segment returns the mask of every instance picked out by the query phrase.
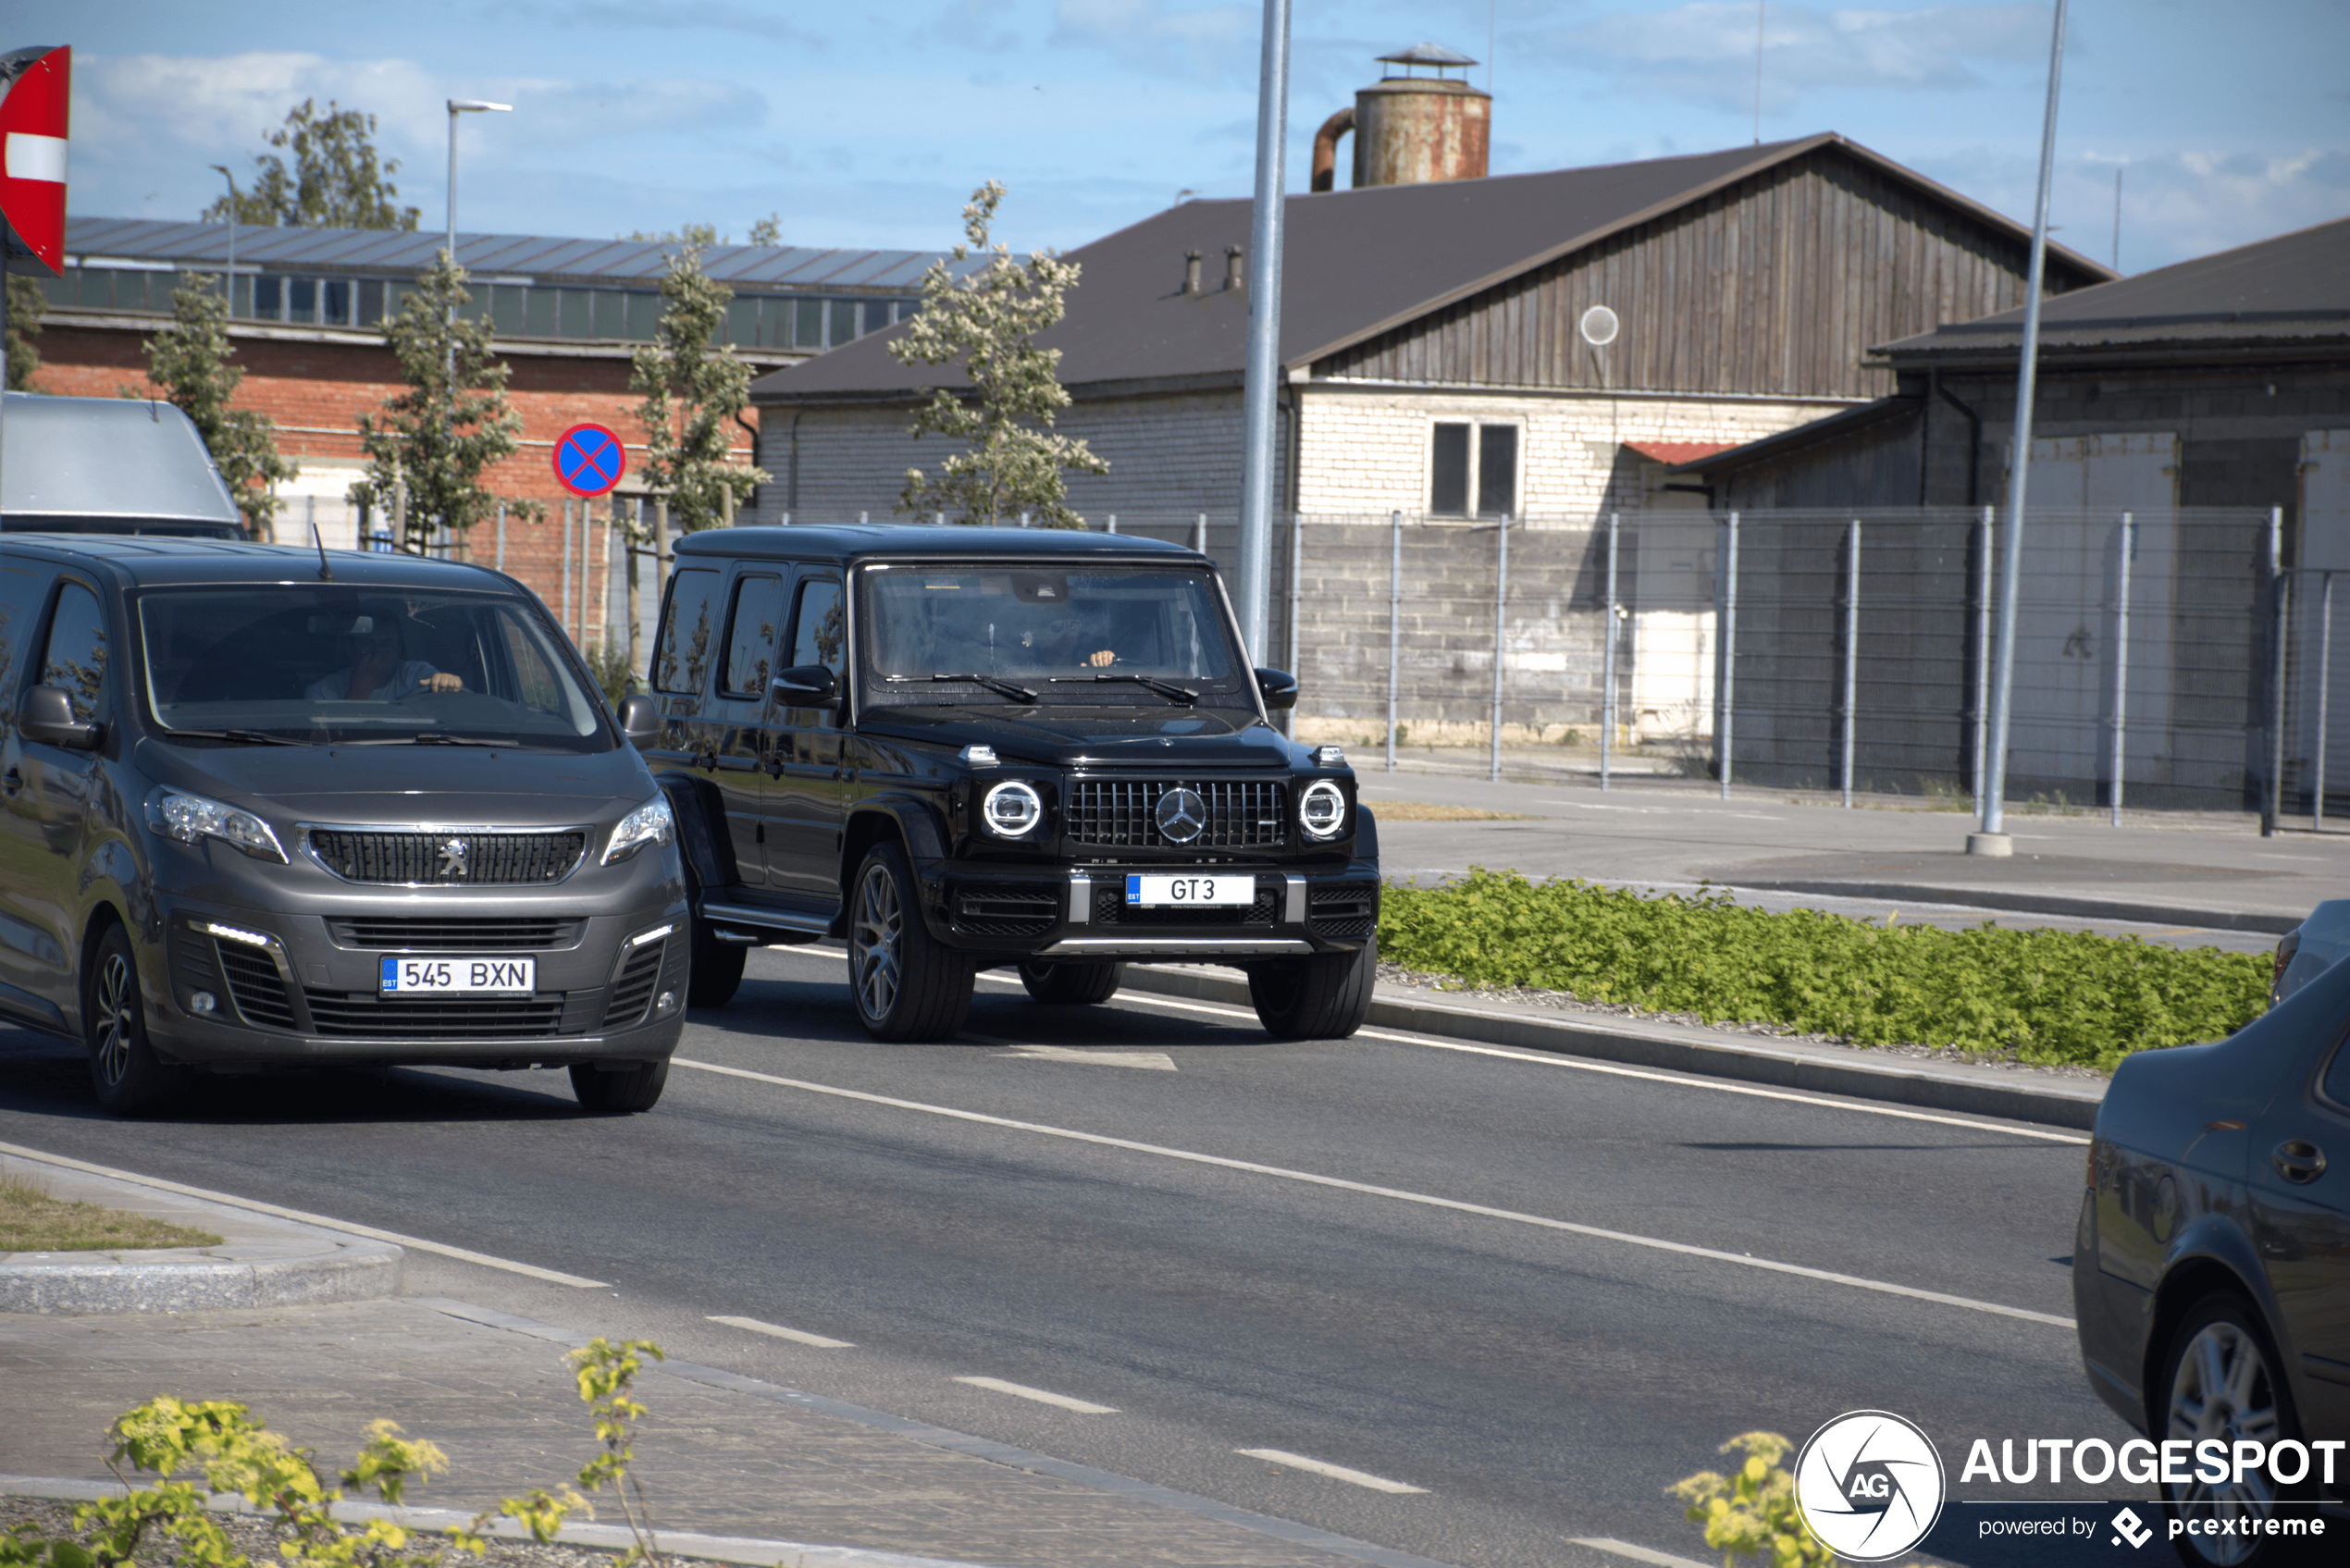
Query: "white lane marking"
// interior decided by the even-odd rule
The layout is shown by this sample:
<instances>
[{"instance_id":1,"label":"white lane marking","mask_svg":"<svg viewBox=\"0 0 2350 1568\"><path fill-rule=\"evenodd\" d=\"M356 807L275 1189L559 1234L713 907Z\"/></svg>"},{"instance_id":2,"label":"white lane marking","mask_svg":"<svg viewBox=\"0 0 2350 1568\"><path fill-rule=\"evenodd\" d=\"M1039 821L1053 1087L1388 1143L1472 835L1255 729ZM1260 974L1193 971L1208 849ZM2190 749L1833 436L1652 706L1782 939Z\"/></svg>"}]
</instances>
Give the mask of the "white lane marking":
<instances>
[{"instance_id":1,"label":"white lane marking","mask_svg":"<svg viewBox=\"0 0 2350 1568\"><path fill-rule=\"evenodd\" d=\"M1120 1413L1115 1408L990 1377L957 1377L955 1381L1084 1414L1107 1414Z\"/></svg>"},{"instance_id":2,"label":"white lane marking","mask_svg":"<svg viewBox=\"0 0 2350 1568\"><path fill-rule=\"evenodd\" d=\"M82 1161L0 1142L0 1152L181 1195L201 1199L324 1228L364 1237L574 1288L609 1290L612 1284L384 1229Z\"/></svg>"},{"instance_id":3,"label":"white lane marking","mask_svg":"<svg viewBox=\"0 0 2350 1568\"><path fill-rule=\"evenodd\" d=\"M1235 1450L1241 1454L1390 1494L1425 1494L1428 1489L1280 1450L1267 1448Z\"/></svg>"},{"instance_id":4,"label":"white lane marking","mask_svg":"<svg viewBox=\"0 0 2350 1568\"><path fill-rule=\"evenodd\" d=\"M1000 1053L999 1058L1115 1066L1172 1072L1178 1070L1171 1057L1165 1053L1116 1050L1093 1050L1038 1043L1020 1043Z\"/></svg>"},{"instance_id":5,"label":"white lane marking","mask_svg":"<svg viewBox=\"0 0 2350 1568\"><path fill-rule=\"evenodd\" d=\"M1981 1122L1962 1117L1861 1104L1826 1097L1694 1078L1546 1054L1536 1054L1368 1027L1357 1031L1362 1036L1424 1047L1676 1085L1731 1094L1778 1100L1876 1116L1946 1125L1972 1130L2085 1146L2092 1140L2077 1133ZM1255 1022L1255 1013L1235 1007L1147 995L1120 994L1119 1004L1199 1013Z\"/></svg>"},{"instance_id":6,"label":"white lane marking","mask_svg":"<svg viewBox=\"0 0 2350 1568\"><path fill-rule=\"evenodd\" d=\"M1712 1564L1623 1541L1603 1537L1573 1537L1571 1543L1660 1568L1713 1568Z\"/></svg>"},{"instance_id":7,"label":"white lane marking","mask_svg":"<svg viewBox=\"0 0 2350 1568\"><path fill-rule=\"evenodd\" d=\"M2073 1319L1942 1292L1453 1199L1247 1161L861 1092L674 1056L672 1065L815 1093L1206 1166L1262 1175L1682 1255L1695 1257L2072 1329L2076 1327Z\"/></svg>"},{"instance_id":8,"label":"white lane marking","mask_svg":"<svg viewBox=\"0 0 2350 1568\"><path fill-rule=\"evenodd\" d=\"M745 1316L711 1315L707 1320L724 1325L821 1349L844 1349L856 1348L853 1343L781 1326Z\"/></svg>"}]
</instances>

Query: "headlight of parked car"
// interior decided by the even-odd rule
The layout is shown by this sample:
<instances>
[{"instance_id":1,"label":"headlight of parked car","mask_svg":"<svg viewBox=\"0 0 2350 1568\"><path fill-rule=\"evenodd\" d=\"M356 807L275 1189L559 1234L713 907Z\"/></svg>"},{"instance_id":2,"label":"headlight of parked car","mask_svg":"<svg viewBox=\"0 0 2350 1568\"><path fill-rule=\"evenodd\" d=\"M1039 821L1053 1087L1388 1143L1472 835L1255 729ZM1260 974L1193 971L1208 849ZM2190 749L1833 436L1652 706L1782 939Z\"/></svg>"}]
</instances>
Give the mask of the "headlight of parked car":
<instances>
[{"instance_id":1,"label":"headlight of parked car","mask_svg":"<svg viewBox=\"0 0 2350 1568\"><path fill-rule=\"evenodd\" d=\"M157 787L148 796L144 807L151 829L191 845L207 837L216 838L254 858L286 864L288 858L272 829L255 814L204 797L167 787Z\"/></svg>"},{"instance_id":2,"label":"headlight of parked car","mask_svg":"<svg viewBox=\"0 0 2350 1568\"><path fill-rule=\"evenodd\" d=\"M674 837L674 821L669 803L663 796L656 798L631 811L615 828L601 863L608 865L627 858L647 844L668 844Z\"/></svg>"},{"instance_id":3,"label":"headlight of parked car","mask_svg":"<svg viewBox=\"0 0 2350 1568\"><path fill-rule=\"evenodd\" d=\"M1033 785L1017 780L999 783L988 790L983 801L982 817L990 832L1000 837L1016 838L1026 835L1042 821L1042 797Z\"/></svg>"},{"instance_id":4,"label":"headlight of parked car","mask_svg":"<svg viewBox=\"0 0 2350 1568\"><path fill-rule=\"evenodd\" d=\"M1346 812L1345 797L1338 785L1330 780L1318 780L1307 786L1301 795L1298 808L1300 824L1307 838L1325 841L1338 836L1344 826Z\"/></svg>"}]
</instances>

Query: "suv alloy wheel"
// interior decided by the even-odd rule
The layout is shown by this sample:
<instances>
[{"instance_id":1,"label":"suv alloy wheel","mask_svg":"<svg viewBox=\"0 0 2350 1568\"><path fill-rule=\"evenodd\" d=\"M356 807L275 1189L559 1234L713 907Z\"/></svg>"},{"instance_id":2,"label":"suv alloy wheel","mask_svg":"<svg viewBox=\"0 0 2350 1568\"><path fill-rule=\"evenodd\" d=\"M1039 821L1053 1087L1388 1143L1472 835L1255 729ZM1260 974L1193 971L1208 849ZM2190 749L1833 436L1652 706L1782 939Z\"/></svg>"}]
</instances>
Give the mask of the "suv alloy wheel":
<instances>
[{"instance_id":1,"label":"suv alloy wheel","mask_svg":"<svg viewBox=\"0 0 2350 1568\"><path fill-rule=\"evenodd\" d=\"M877 844L862 861L851 896L847 947L851 988L860 1023L874 1038L893 1042L933 1041L952 1037L968 1019L975 971L968 957L942 946L929 933L919 907L920 890L903 849L893 841Z\"/></svg>"}]
</instances>

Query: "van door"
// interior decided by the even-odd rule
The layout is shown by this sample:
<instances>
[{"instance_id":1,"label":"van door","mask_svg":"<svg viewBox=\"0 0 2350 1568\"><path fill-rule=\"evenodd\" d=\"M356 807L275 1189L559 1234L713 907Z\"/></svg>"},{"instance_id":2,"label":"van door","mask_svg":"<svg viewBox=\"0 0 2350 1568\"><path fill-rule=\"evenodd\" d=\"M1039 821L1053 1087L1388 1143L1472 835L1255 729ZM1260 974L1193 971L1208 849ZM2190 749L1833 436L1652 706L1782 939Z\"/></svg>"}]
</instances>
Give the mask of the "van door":
<instances>
[{"instance_id":1,"label":"van door","mask_svg":"<svg viewBox=\"0 0 2350 1568\"><path fill-rule=\"evenodd\" d=\"M835 907L841 895L838 858L848 787L844 779L840 725L846 717L847 672L845 607L840 576L830 569L803 571L796 584L790 649L784 667L820 664L832 668L844 698L835 710L781 706L773 710L772 766L776 770L767 865L770 888L816 900L824 907Z\"/></svg>"},{"instance_id":2,"label":"van door","mask_svg":"<svg viewBox=\"0 0 2350 1568\"><path fill-rule=\"evenodd\" d=\"M0 562L0 858L6 863L0 870L0 1012L60 1027L64 1016L41 996L40 957L45 938L35 911L42 899L30 870L47 861L28 773L40 766L26 756L18 722L24 691L37 681L40 620L53 571L46 562L19 555Z\"/></svg>"},{"instance_id":3,"label":"van door","mask_svg":"<svg viewBox=\"0 0 2350 1568\"><path fill-rule=\"evenodd\" d=\"M764 723L785 607L785 576L781 571L755 562L740 569L733 583L724 656L718 673L716 693L706 710L716 757L716 784L723 798L741 883L749 886L766 886L767 827L772 785L765 772Z\"/></svg>"},{"instance_id":4,"label":"van door","mask_svg":"<svg viewBox=\"0 0 2350 1568\"><path fill-rule=\"evenodd\" d=\"M79 865L86 836L86 816L102 764L100 754L31 741L19 732L12 763L19 784L8 796L11 859L5 881L12 884L9 958L25 979L9 982L68 1014L76 1009L73 954ZM56 589L39 665L28 683L59 686L69 692L76 719L114 722L112 694L120 684L118 639L111 635L104 606L92 586L68 576Z\"/></svg>"}]
</instances>

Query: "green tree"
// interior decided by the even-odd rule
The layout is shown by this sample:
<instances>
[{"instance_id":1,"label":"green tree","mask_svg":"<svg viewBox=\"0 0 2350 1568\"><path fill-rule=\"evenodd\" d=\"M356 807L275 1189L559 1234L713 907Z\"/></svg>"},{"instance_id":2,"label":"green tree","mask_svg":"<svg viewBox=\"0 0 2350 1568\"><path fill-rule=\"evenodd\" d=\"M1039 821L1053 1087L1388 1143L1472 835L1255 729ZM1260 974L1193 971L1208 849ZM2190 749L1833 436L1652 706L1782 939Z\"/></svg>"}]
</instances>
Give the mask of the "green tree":
<instances>
[{"instance_id":1,"label":"green tree","mask_svg":"<svg viewBox=\"0 0 2350 1568\"><path fill-rule=\"evenodd\" d=\"M6 278L6 316L5 388L15 390L31 390L31 379L41 364L40 356L31 340L42 332L41 319L45 311L46 297L39 280L31 277L11 275Z\"/></svg>"},{"instance_id":2,"label":"green tree","mask_svg":"<svg viewBox=\"0 0 2350 1568\"><path fill-rule=\"evenodd\" d=\"M779 213L773 212L768 216L755 221L748 233L746 242L753 245L778 246L782 244Z\"/></svg>"},{"instance_id":3,"label":"green tree","mask_svg":"<svg viewBox=\"0 0 2350 1568\"><path fill-rule=\"evenodd\" d=\"M351 488L350 499L401 521L400 549L424 554L437 525L446 525L457 538L494 514L500 499L482 485L483 472L517 451L523 421L505 401L509 367L491 352L489 327L458 313L470 297L464 286L466 274L441 250L383 334L401 364L406 389L387 400L380 416L361 415L358 429L370 463L365 478ZM544 517L544 507L535 502L508 500L508 511L533 522Z\"/></svg>"},{"instance_id":4,"label":"green tree","mask_svg":"<svg viewBox=\"0 0 2350 1568\"><path fill-rule=\"evenodd\" d=\"M1045 250L1018 262L1003 244L990 244L990 227L1006 188L992 180L978 190L963 211L965 239L950 253L955 264L983 253L987 265L967 278L956 278L946 259L934 262L924 277L921 313L887 348L902 364L962 363L972 389L934 389L909 427L911 435L937 434L963 441L965 449L944 459L935 479L909 467L897 508L904 512L952 512L959 523L995 525L1025 511L1045 526L1082 527L1084 521L1067 507L1064 472L1105 474L1109 466L1081 440L1056 434L1051 426L1070 400L1058 379L1059 351L1035 348L1033 339L1064 315L1066 293L1079 281L1080 267Z\"/></svg>"},{"instance_id":5,"label":"green tree","mask_svg":"<svg viewBox=\"0 0 2350 1568\"><path fill-rule=\"evenodd\" d=\"M646 230L636 230L618 238L630 241L680 243L699 248L731 242L726 237L722 236L714 224L688 223L682 229L657 233Z\"/></svg>"},{"instance_id":6,"label":"green tree","mask_svg":"<svg viewBox=\"0 0 2350 1568\"><path fill-rule=\"evenodd\" d=\"M299 470L279 455L274 421L258 411L230 406L244 372L232 363L236 352L228 334L225 302L210 278L197 277L173 291L174 325L142 345L148 363L148 380L195 425L254 535L268 538L273 516L284 505L269 487L294 477ZM126 386L124 396L145 397L148 391Z\"/></svg>"},{"instance_id":7,"label":"green tree","mask_svg":"<svg viewBox=\"0 0 2350 1568\"><path fill-rule=\"evenodd\" d=\"M398 191L390 178L401 167L397 159L380 159L374 143L377 117L359 110L342 110L332 100L326 113L317 112L311 98L291 110L283 126L264 134L268 145L292 153L292 169L278 153L255 154L254 178L234 196L234 217L240 223L276 227L316 227L414 230L419 226L419 209L397 205ZM204 222L225 222L230 216L231 199L224 194L204 212Z\"/></svg>"}]
</instances>

